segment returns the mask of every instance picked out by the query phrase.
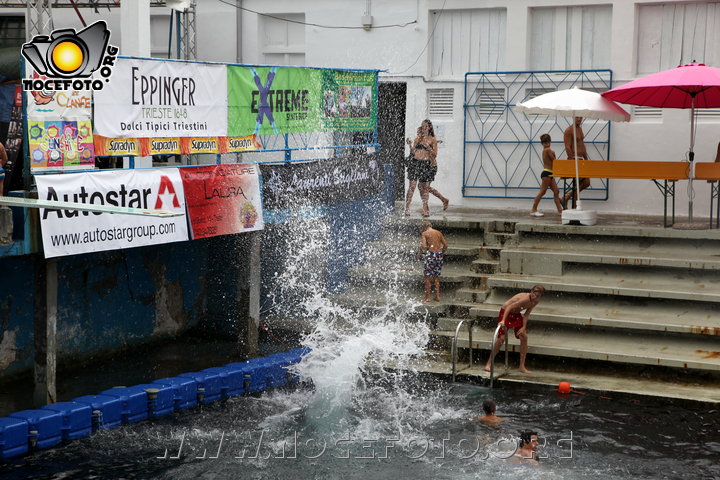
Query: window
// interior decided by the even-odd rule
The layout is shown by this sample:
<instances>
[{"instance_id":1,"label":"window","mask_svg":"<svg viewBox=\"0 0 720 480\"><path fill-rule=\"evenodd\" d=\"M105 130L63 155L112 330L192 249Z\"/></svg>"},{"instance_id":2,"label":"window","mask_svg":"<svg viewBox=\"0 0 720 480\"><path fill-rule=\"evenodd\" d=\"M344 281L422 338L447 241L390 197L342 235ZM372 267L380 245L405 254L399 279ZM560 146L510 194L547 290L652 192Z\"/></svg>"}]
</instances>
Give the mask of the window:
<instances>
[{"instance_id":1,"label":"window","mask_svg":"<svg viewBox=\"0 0 720 480\"><path fill-rule=\"evenodd\" d=\"M702 2L700 3L679 3L639 6L638 21L637 74L645 74L657 72L695 61L718 67L720 60L720 3Z\"/></svg>"},{"instance_id":2,"label":"window","mask_svg":"<svg viewBox=\"0 0 720 480\"><path fill-rule=\"evenodd\" d=\"M151 15L150 21L151 33L151 56L155 58L173 58L177 56L176 37L176 33L174 30L175 25L173 25L173 38L170 40L169 31L169 27L171 19L171 14L164 15ZM170 57L167 55L170 51Z\"/></svg>"},{"instance_id":3,"label":"window","mask_svg":"<svg viewBox=\"0 0 720 480\"><path fill-rule=\"evenodd\" d=\"M720 108L700 108L695 110L696 114L699 119L720 120Z\"/></svg>"},{"instance_id":4,"label":"window","mask_svg":"<svg viewBox=\"0 0 720 480\"><path fill-rule=\"evenodd\" d=\"M557 90L554 88L543 88L536 87L532 88L525 89L525 97L520 101L523 102L529 100L541 95L552 92Z\"/></svg>"},{"instance_id":5,"label":"window","mask_svg":"<svg viewBox=\"0 0 720 480\"><path fill-rule=\"evenodd\" d=\"M305 65L305 25L295 22L305 22L305 14L273 14L274 18L266 16L262 17L261 39L260 44L262 51L263 63L274 65Z\"/></svg>"},{"instance_id":6,"label":"window","mask_svg":"<svg viewBox=\"0 0 720 480\"><path fill-rule=\"evenodd\" d=\"M454 89L451 88L447 89L427 89L428 118L453 118Z\"/></svg>"},{"instance_id":7,"label":"window","mask_svg":"<svg viewBox=\"0 0 720 480\"><path fill-rule=\"evenodd\" d=\"M23 16L0 16L0 44L4 47L19 47L26 41L25 36L25 20Z\"/></svg>"},{"instance_id":8,"label":"window","mask_svg":"<svg viewBox=\"0 0 720 480\"><path fill-rule=\"evenodd\" d=\"M506 91L504 89L476 89L468 102L468 107L472 109L475 117L482 121L490 119L499 119L505 112L507 105L505 98Z\"/></svg>"},{"instance_id":9,"label":"window","mask_svg":"<svg viewBox=\"0 0 720 480\"><path fill-rule=\"evenodd\" d=\"M439 11L431 11L430 22L431 27L437 22L431 42L431 75L436 77L441 76L461 76L468 72L497 71L505 68L506 29L506 9L474 9L473 10Z\"/></svg>"},{"instance_id":10,"label":"window","mask_svg":"<svg viewBox=\"0 0 720 480\"><path fill-rule=\"evenodd\" d=\"M610 64L610 45L612 18L612 7L604 6L533 8L530 13L529 58L528 64L532 70L563 70L608 68Z\"/></svg>"},{"instance_id":11,"label":"window","mask_svg":"<svg viewBox=\"0 0 720 480\"><path fill-rule=\"evenodd\" d=\"M637 106L633 106L633 117L638 120L651 119L662 119L662 109L657 107Z\"/></svg>"}]
</instances>

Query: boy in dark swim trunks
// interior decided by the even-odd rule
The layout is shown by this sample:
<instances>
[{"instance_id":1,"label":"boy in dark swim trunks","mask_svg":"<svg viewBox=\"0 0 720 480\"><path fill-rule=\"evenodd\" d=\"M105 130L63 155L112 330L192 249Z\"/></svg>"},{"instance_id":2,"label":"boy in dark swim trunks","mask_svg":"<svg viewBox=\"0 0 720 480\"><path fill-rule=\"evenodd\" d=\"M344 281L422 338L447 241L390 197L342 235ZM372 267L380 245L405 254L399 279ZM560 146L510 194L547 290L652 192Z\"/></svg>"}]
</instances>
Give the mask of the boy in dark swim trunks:
<instances>
[{"instance_id":1,"label":"boy in dark swim trunks","mask_svg":"<svg viewBox=\"0 0 720 480\"><path fill-rule=\"evenodd\" d=\"M559 190L552 171L554 159L556 158L555 153L550 147L551 143L551 138L549 134L544 134L539 138L543 146L542 157L544 168L540 177L541 183L539 192L535 198L530 214L532 217L541 217L545 215L537 210L540 201L549 187L553 193L553 199L555 203L558 213L562 213L561 201L559 197Z\"/></svg>"},{"instance_id":2,"label":"boy in dark swim trunks","mask_svg":"<svg viewBox=\"0 0 720 480\"><path fill-rule=\"evenodd\" d=\"M424 268L425 296L421 302L430 302L431 282L434 282L435 290L435 301L440 302L440 275L444 260L444 254L448 247L447 241L441 232L433 228L429 221L424 220L421 224L421 252L424 252Z\"/></svg>"},{"instance_id":3,"label":"boy in dark swim trunks","mask_svg":"<svg viewBox=\"0 0 720 480\"><path fill-rule=\"evenodd\" d=\"M525 366L525 362L528 346L527 325L530 313L539 302L545 291L544 287L540 285L536 285L528 292L523 292L517 294L503 304L498 317L498 323L503 325L500 330L497 341L493 347L492 353L485 366L484 371L490 371L490 366L491 360L497 354L504 339L508 329L515 328L515 337L520 340L520 357L519 370L523 373L528 374L532 373ZM525 314L520 314L523 309Z\"/></svg>"}]
</instances>

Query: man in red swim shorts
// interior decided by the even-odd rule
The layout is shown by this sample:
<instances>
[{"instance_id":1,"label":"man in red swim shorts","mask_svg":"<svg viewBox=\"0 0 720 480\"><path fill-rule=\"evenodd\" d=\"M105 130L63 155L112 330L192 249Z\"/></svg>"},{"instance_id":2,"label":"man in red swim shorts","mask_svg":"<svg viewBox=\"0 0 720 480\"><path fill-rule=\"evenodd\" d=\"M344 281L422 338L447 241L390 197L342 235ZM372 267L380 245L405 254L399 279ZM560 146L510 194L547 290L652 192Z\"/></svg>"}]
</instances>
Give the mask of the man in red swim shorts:
<instances>
[{"instance_id":1,"label":"man in red swim shorts","mask_svg":"<svg viewBox=\"0 0 720 480\"><path fill-rule=\"evenodd\" d=\"M484 371L490 371L491 360L497 354L509 328L515 328L515 337L520 340L520 355L519 370L523 373L528 374L532 373L525 366L525 362L528 346L527 325L531 311L539 302L545 290L542 285L536 285L528 292L522 292L517 294L503 304L498 317L498 323L502 325L496 342L490 357L487 362Z\"/></svg>"}]
</instances>

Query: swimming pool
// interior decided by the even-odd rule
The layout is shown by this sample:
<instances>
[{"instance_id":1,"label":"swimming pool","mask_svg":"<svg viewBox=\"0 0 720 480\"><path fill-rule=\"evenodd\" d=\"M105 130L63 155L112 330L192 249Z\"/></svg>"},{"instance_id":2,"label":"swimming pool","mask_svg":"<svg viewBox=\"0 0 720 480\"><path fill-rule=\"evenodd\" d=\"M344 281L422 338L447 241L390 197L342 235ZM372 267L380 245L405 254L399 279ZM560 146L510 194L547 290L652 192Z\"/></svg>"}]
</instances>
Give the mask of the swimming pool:
<instances>
[{"instance_id":1,"label":"swimming pool","mask_svg":"<svg viewBox=\"0 0 720 480\"><path fill-rule=\"evenodd\" d=\"M85 479L156 478L161 479L310 478L519 478L711 478L720 476L720 437L717 423L718 411L706 405L644 397L621 395L603 398L594 394L561 396L549 388L531 387L490 389L472 385L451 385L436 378L408 375L398 385L381 378L366 381L342 414L323 418L308 414L316 393L312 388L269 392L257 397L241 397L157 420L102 432L60 448L31 454L2 467L0 473L7 479ZM541 438L539 466L511 464L505 459L514 452L514 439L522 429L537 429ZM489 428L472 419L480 413L482 400L491 394L498 404L498 415L507 419L499 428Z\"/></svg>"},{"instance_id":2,"label":"swimming pool","mask_svg":"<svg viewBox=\"0 0 720 480\"><path fill-rule=\"evenodd\" d=\"M361 315L330 302L312 282L303 285L296 269L286 268L287 277L277 280L295 291L291 299L303 298L302 304L287 306L313 319L317 329L302 339L302 345L313 349L294 370L307 382L299 389L270 391L257 396L239 397L161 418L97 433L59 448L32 453L0 467L2 479L185 479L199 480L291 478L307 479L384 478L450 479L499 478L591 479L600 478L720 478L720 431L718 406L649 397L593 393L561 395L549 387L509 385L493 389L467 384L452 384L443 379L403 368L422 355L428 339L428 326L416 318L414 305L399 299L393 286L384 291L386 307ZM537 431L542 441L539 465L513 464L506 459L514 454L518 432L529 429ZM498 404L498 415L507 419L497 428L489 428L476 421L483 400L491 395ZM295 259L313 256L314 241L302 242ZM401 368L389 370L382 367L390 363Z\"/></svg>"}]
</instances>

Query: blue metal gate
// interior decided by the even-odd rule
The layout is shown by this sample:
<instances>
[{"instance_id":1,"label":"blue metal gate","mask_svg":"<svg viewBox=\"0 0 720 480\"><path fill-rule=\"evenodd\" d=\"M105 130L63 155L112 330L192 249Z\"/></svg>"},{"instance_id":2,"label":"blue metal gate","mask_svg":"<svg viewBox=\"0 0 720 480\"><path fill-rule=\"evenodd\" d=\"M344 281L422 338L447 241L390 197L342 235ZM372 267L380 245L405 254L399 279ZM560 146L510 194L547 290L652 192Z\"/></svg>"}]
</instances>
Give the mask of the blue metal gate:
<instances>
[{"instance_id":1,"label":"blue metal gate","mask_svg":"<svg viewBox=\"0 0 720 480\"><path fill-rule=\"evenodd\" d=\"M527 116L513 111L512 106L547 92L575 87L593 91L602 92L612 88L612 70L576 70L567 71L481 72L470 72L465 75L463 177L463 197L516 198L534 198L540 183L539 175L543 167L541 157L542 147L539 141L540 134L549 133L553 142L552 147L558 158L566 158L563 140L563 132L573 119L556 116L538 115ZM587 150L590 159L607 160L610 148L610 122L585 118L583 125ZM583 200L608 200L608 181L599 179L592 182L592 186L583 192Z\"/></svg>"}]
</instances>

